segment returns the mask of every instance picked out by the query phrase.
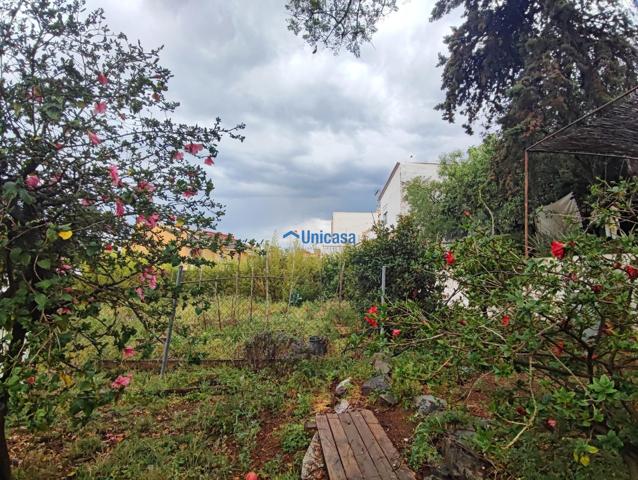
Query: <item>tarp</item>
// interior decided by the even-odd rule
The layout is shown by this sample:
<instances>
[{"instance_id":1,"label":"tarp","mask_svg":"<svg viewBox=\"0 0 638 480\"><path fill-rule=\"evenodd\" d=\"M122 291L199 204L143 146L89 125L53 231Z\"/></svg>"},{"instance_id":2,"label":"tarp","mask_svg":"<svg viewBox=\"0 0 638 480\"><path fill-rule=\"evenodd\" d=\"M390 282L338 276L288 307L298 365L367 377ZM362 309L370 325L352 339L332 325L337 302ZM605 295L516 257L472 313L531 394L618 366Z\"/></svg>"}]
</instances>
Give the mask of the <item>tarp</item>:
<instances>
[{"instance_id":1,"label":"tarp","mask_svg":"<svg viewBox=\"0 0 638 480\"><path fill-rule=\"evenodd\" d=\"M559 238L572 231L576 228L578 229L582 228L582 218L573 194L571 191L569 194L550 204L537 208L535 216L535 223L537 232L543 235L554 238Z\"/></svg>"}]
</instances>

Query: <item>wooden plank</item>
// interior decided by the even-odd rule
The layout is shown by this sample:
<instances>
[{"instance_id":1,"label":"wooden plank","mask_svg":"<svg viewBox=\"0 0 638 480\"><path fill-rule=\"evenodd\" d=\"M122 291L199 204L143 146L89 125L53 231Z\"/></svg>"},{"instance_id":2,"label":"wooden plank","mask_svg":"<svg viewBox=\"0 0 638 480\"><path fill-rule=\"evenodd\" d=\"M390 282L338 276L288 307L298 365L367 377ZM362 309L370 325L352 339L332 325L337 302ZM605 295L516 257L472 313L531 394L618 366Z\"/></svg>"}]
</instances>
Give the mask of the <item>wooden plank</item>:
<instances>
[{"instance_id":1,"label":"wooden plank","mask_svg":"<svg viewBox=\"0 0 638 480\"><path fill-rule=\"evenodd\" d=\"M340 458L348 480L365 480L360 470L349 442L344 430L338 417L336 414L326 414Z\"/></svg>"},{"instance_id":2,"label":"wooden plank","mask_svg":"<svg viewBox=\"0 0 638 480\"><path fill-rule=\"evenodd\" d=\"M379 445L365 420L359 411L351 411L350 415L367 449L369 454L377 469L382 479L386 480L398 480L398 476L394 472L388 460Z\"/></svg>"},{"instance_id":3,"label":"wooden plank","mask_svg":"<svg viewBox=\"0 0 638 480\"><path fill-rule=\"evenodd\" d=\"M349 413L338 414L338 416L352 450L360 470L366 480L381 480L377 468L368 451Z\"/></svg>"},{"instance_id":4,"label":"wooden plank","mask_svg":"<svg viewBox=\"0 0 638 480\"><path fill-rule=\"evenodd\" d=\"M361 413L366 422L393 469L396 473L400 480L416 480L416 475L403 464L403 459L392 443L372 412L368 410L362 410Z\"/></svg>"},{"instance_id":5,"label":"wooden plank","mask_svg":"<svg viewBox=\"0 0 638 480\"><path fill-rule=\"evenodd\" d=\"M318 414L316 417L317 428L319 433L322 450L329 477L332 480L347 480L346 474L342 465L341 461L326 415Z\"/></svg>"}]
</instances>

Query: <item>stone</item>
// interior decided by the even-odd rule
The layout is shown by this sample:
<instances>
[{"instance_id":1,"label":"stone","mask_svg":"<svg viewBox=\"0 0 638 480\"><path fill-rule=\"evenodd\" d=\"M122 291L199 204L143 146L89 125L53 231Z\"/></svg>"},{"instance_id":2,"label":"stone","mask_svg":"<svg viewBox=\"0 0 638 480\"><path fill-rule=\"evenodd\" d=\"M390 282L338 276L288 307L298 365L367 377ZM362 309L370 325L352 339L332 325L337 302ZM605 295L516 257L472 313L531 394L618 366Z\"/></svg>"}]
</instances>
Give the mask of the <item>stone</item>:
<instances>
[{"instance_id":1,"label":"stone","mask_svg":"<svg viewBox=\"0 0 638 480\"><path fill-rule=\"evenodd\" d=\"M328 476L318 433L315 433L305 454L302 462L301 473L301 480L328 480Z\"/></svg>"},{"instance_id":2,"label":"stone","mask_svg":"<svg viewBox=\"0 0 638 480\"><path fill-rule=\"evenodd\" d=\"M376 372L383 375L387 375L391 372L391 367L389 363L385 360L381 359L375 359L373 363L373 367Z\"/></svg>"},{"instance_id":3,"label":"stone","mask_svg":"<svg viewBox=\"0 0 638 480\"><path fill-rule=\"evenodd\" d=\"M352 386L351 378L346 378L346 379L342 381L336 386L335 391L335 395L339 397L343 396Z\"/></svg>"},{"instance_id":4,"label":"stone","mask_svg":"<svg viewBox=\"0 0 638 480\"><path fill-rule=\"evenodd\" d=\"M414 408L416 409L416 413L425 416L437 411L445 410L447 407L447 403L442 399L435 397L431 395L419 395L414 400Z\"/></svg>"},{"instance_id":5,"label":"stone","mask_svg":"<svg viewBox=\"0 0 638 480\"><path fill-rule=\"evenodd\" d=\"M393 406L398 405L399 401L394 394L390 392L386 392L386 393L381 394L379 398L387 405L389 406Z\"/></svg>"},{"instance_id":6,"label":"stone","mask_svg":"<svg viewBox=\"0 0 638 480\"><path fill-rule=\"evenodd\" d=\"M373 392L378 393L382 393L387 392L390 388L390 378L386 375L378 375L371 378L364 383L362 387L362 395L368 395Z\"/></svg>"},{"instance_id":7,"label":"stone","mask_svg":"<svg viewBox=\"0 0 638 480\"><path fill-rule=\"evenodd\" d=\"M348 401L344 399L342 399L334 407L335 413L339 414L344 413L350 409L350 405Z\"/></svg>"},{"instance_id":8,"label":"stone","mask_svg":"<svg viewBox=\"0 0 638 480\"><path fill-rule=\"evenodd\" d=\"M490 470L490 466L489 462L467 446L467 440L476 433L471 430L464 429L462 430L456 430L447 435L442 444L442 450L443 462L452 477L470 480L480 480L489 477Z\"/></svg>"}]
</instances>

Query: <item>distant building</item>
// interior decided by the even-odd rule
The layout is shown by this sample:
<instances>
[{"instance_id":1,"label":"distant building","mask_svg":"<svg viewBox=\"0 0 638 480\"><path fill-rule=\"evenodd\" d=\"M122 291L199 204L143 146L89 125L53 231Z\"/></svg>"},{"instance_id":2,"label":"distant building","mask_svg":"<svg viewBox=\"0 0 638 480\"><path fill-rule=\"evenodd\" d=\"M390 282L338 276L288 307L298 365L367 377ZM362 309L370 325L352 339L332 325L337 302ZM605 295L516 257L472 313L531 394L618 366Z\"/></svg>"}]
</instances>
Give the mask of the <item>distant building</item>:
<instances>
[{"instance_id":1,"label":"distant building","mask_svg":"<svg viewBox=\"0 0 638 480\"><path fill-rule=\"evenodd\" d=\"M331 233L355 233L357 241L357 243L366 238L371 234L373 226L377 220L377 214L374 212L333 212L331 224Z\"/></svg>"},{"instance_id":2,"label":"distant building","mask_svg":"<svg viewBox=\"0 0 638 480\"><path fill-rule=\"evenodd\" d=\"M399 216L409 213L409 206L405 199L405 188L407 183L416 178L421 178L425 180L431 179L435 180L439 179L438 173L439 163L401 163L397 162L394 167L384 185L377 195L378 206L377 213L379 220L386 225L391 226L396 226Z\"/></svg>"}]
</instances>

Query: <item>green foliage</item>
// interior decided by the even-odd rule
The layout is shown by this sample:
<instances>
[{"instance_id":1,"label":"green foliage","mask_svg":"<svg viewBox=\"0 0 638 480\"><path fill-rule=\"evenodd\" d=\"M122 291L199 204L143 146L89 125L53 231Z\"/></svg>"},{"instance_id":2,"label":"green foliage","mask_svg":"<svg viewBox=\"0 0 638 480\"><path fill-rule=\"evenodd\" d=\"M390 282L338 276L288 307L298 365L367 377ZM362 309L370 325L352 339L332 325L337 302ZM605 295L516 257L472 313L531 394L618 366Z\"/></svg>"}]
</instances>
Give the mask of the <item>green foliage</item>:
<instances>
[{"instance_id":1,"label":"green foliage","mask_svg":"<svg viewBox=\"0 0 638 480\"><path fill-rule=\"evenodd\" d=\"M458 283L462 298L432 312L410 311L410 305L385 309L383 323L402 330L401 336L387 345L398 350L416 345L442 365L468 378L489 374L500 380L498 389L490 393L497 434L492 437L496 445L506 446L509 454L500 458L507 463L518 457L516 450L546 437L564 452L567 444L570 452L560 468L578 471L593 464L604 465L622 458L633 468L633 457L638 450L635 399L638 394L636 372L632 365L636 353L635 330L638 326L636 289L638 244L631 227L626 235L612 241L583 232L575 233L562 244L553 245L555 258L526 259L515 242L503 236L470 236L458 241L451 247L455 260L441 275ZM616 204L626 207L611 211L622 211L621 224L634 225L637 211L633 193L638 186L638 180L634 179L620 184L593 189L593 220L598 223L605 216L604 209Z\"/></svg>"},{"instance_id":2,"label":"green foliage","mask_svg":"<svg viewBox=\"0 0 638 480\"><path fill-rule=\"evenodd\" d=\"M310 440L310 436L306 431L303 424L299 423L286 424L278 433L281 441L282 450L287 453L293 453L307 448Z\"/></svg>"},{"instance_id":3,"label":"green foliage","mask_svg":"<svg viewBox=\"0 0 638 480\"><path fill-rule=\"evenodd\" d=\"M345 264L347 279L348 295L360 309L380 302L381 290L381 276L382 266L386 266L386 299L393 301L410 299L426 310L434 308L439 300L440 289L435 283L435 265L440 264L442 258L419 237L417 226L412 218L404 217L399 219L398 225L392 229L378 224L375 228L375 238L363 240L359 245L345 250Z\"/></svg>"},{"instance_id":4,"label":"green foliage","mask_svg":"<svg viewBox=\"0 0 638 480\"><path fill-rule=\"evenodd\" d=\"M479 227L496 234L513 232L520 223L522 201L518 196L505 198L500 194L492 167L492 161L496 152L497 138L492 136L486 138L480 146L470 148L465 157L458 151L442 156L439 171L440 180L424 180L417 178L408 184L406 190L406 198L411 208L410 213L414 218L422 236L430 241L451 240L461 237Z\"/></svg>"}]
</instances>

